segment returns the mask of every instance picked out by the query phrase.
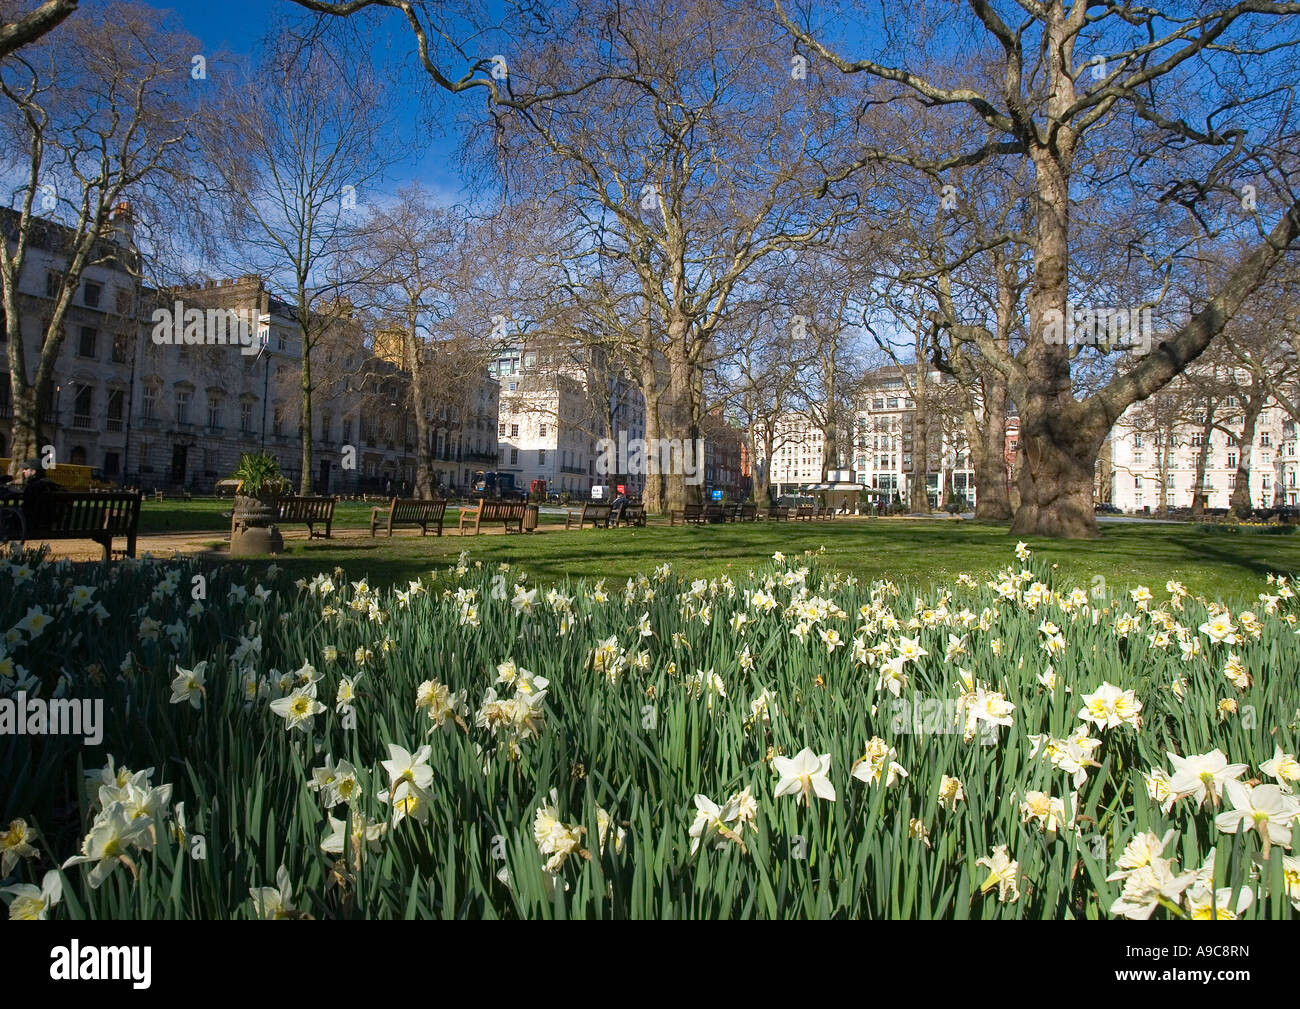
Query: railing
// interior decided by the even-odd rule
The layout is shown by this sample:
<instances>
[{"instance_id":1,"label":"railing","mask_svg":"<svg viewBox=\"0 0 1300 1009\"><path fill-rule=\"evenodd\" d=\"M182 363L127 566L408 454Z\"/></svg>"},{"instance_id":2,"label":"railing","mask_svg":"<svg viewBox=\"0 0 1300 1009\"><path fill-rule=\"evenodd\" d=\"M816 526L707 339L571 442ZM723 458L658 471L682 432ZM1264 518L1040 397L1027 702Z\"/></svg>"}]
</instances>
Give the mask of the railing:
<instances>
[{"instance_id":1,"label":"railing","mask_svg":"<svg viewBox=\"0 0 1300 1009\"><path fill-rule=\"evenodd\" d=\"M110 432L118 432L122 431L124 427L124 421L120 418L108 418L106 421L106 430Z\"/></svg>"},{"instance_id":2,"label":"railing","mask_svg":"<svg viewBox=\"0 0 1300 1009\"><path fill-rule=\"evenodd\" d=\"M90 415L86 415L74 414L72 424L73 429L91 429L91 419Z\"/></svg>"}]
</instances>

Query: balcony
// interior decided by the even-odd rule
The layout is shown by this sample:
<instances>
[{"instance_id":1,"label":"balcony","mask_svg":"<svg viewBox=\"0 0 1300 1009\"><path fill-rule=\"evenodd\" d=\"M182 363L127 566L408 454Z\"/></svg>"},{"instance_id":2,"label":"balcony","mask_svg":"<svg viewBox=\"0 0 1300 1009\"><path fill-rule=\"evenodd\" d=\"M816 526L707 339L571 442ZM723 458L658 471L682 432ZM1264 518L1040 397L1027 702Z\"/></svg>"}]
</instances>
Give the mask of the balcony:
<instances>
[{"instance_id":1,"label":"balcony","mask_svg":"<svg viewBox=\"0 0 1300 1009\"><path fill-rule=\"evenodd\" d=\"M92 424L90 415L80 414L74 414L71 426L75 429L87 430L91 429Z\"/></svg>"},{"instance_id":2,"label":"balcony","mask_svg":"<svg viewBox=\"0 0 1300 1009\"><path fill-rule=\"evenodd\" d=\"M106 430L109 432L121 432L124 427L124 423L121 417L116 418L110 417L106 421Z\"/></svg>"}]
</instances>

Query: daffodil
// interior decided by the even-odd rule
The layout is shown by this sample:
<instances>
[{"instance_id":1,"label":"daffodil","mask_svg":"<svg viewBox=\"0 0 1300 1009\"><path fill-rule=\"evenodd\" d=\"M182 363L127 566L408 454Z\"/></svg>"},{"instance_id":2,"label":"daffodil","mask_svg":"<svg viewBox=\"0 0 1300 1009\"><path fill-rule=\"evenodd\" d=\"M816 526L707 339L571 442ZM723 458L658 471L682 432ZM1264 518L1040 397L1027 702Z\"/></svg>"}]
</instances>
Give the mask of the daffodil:
<instances>
[{"instance_id":1,"label":"daffodil","mask_svg":"<svg viewBox=\"0 0 1300 1009\"><path fill-rule=\"evenodd\" d=\"M1244 825L1258 831L1266 859L1271 843L1290 849L1292 824L1300 812L1300 802L1273 784L1250 786L1237 780L1226 779L1223 786L1233 808L1215 816L1215 824L1223 833L1237 833Z\"/></svg>"},{"instance_id":2,"label":"daffodil","mask_svg":"<svg viewBox=\"0 0 1300 1009\"><path fill-rule=\"evenodd\" d=\"M283 920L297 917L292 902L292 886L286 866L281 865L277 871L275 887L261 887L249 888L257 917L266 920Z\"/></svg>"},{"instance_id":3,"label":"daffodil","mask_svg":"<svg viewBox=\"0 0 1300 1009\"><path fill-rule=\"evenodd\" d=\"M172 695L169 702L174 704L188 701L195 710L201 708L201 699L205 692L206 661L199 661L192 670L187 670L177 665L177 674L171 683Z\"/></svg>"},{"instance_id":4,"label":"daffodil","mask_svg":"<svg viewBox=\"0 0 1300 1009\"><path fill-rule=\"evenodd\" d=\"M82 843L81 854L67 859L63 864L63 869L78 864L95 863L88 880L92 889L97 889L121 862L135 875L135 866L127 851L130 847L138 845L142 837L153 826L149 817L131 818L122 803L114 803L101 812Z\"/></svg>"},{"instance_id":5,"label":"daffodil","mask_svg":"<svg viewBox=\"0 0 1300 1009\"><path fill-rule=\"evenodd\" d=\"M1280 746L1275 745L1275 749L1273 757L1259 765L1261 772L1277 779L1279 787L1288 792L1292 791L1291 786L1300 780L1300 764L1292 754L1283 752Z\"/></svg>"},{"instance_id":6,"label":"daffodil","mask_svg":"<svg viewBox=\"0 0 1300 1009\"><path fill-rule=\"evenodd\" d=\"M304 731L310 731L314 717L325 711L325 706L316 700L316 682L310 682L303 686L296 687L287 695L271 702L270 710L284 719L286 731L299 727Z\"/></svg>"},{"instance_id":7,"label":"daffodil","mask_svg":"<svg viewBox=\"0 0 1300 1009\"><path fill-rule=\"evenodd\" d=\"M836 801L836 790L827 777L830 766L830 754L815 755L810 748L806 747L792 758L778 756L773 759L773 766L780 777L774 791L774 798L792 794L797 794L797 804L811 801L812 795L831 801Z\"/></svg>"},{"instance_id":8,"label":"daffodil","mask_svg":"<svg viewBox=\"0 0 1300 1009\"><path fill-rule=\"evenodd\" d=\"M980 885L980 891L984 893L997 886L999 902L1012 903L1019 899L1018 877L1019 863L1009 858L1007 845L994 846L991 854L978 859L976 864L987 867L990 873Z\"/></svg>"},{"instance_id":9,"label":"daffodil","mask_svg":"<svg viewBox=\"0 0 1300 1009\"><path fill-rule=\"evenodd\" d=\"M1198 810L1208 797L1213 805L1217 805L1226 781L1238 778L1249 768L1246 764L1229 764L1225 755L1217 748L1209 753L1184 757L1171 753L1166 753L1174 768L1169 785L1177 798L1191 797L1196 799Z\"/></svg>"},{"instance_id":10,"label":"daffodil","mask_svg":"<svg viewBox=\"0 0 1300 1009\"><path fill-rule=\"evenodd\" d=\"M46 920L51 909L60 902L62 893L62 880L58 870L50 870L45 873L40 888L30 884L18 884L0 889L0 895L7 895L9 906L9 920Z\"/></svg>"},{"instance_id":11,"label":"daffodil","mask_svg":"<svg viewBox=\"0 0 1300 1009\"><path fill-rule=\"evenodd\" d=\"M8 877L21 859L29 859L37 854L37 850L32 843L38 836L34 828L30 827L25 820L18 818L11 821L7 830L0 834L0 878Z\"/></svg>"}]
</instances>

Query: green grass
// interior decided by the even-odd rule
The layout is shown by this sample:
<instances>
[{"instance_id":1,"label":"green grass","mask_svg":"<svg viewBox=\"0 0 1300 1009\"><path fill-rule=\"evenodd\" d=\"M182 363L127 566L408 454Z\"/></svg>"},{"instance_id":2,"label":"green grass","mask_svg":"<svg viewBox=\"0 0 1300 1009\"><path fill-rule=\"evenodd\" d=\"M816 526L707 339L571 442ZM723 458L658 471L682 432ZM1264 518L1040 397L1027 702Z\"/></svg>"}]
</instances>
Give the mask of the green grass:
<instances>
[{"instance_id":1,"label":"green grass","mask_svg":"<svg viewBox=\"0 0 1300 1009\"><path fill-rule=\"evenodd\" d=\"M460 550L469 549L486 564L505 561L522 566L534 580L548 585L566 578L607 578L614 584L667 560L689 577L711 577L729 572L734 575L765 563L776 550L792 555L825 547L825 561L833 568L869 580L882 577L921 588L948 583L959 572L985 573L1001 567L1013 542L1004 526L969 521L876 520L712 526L552 532L543 535L459 537L454 531L442 537L318 541L293 540L277 562L298 578L342 566L349 578L367 577L373 585L403 584L449 562ZM1138 584L1161 588L1168 579L1180 580L1191 592L1226 601L1254 601L1268 571L1300 571L1300 535L1217 535L1189 525L1133 524L1105 526L1100 540L1082 542L1030 538L1035 555L1072 582L1093 586L1098 576L1117 589Z\"/></svg>"}]
</instances>

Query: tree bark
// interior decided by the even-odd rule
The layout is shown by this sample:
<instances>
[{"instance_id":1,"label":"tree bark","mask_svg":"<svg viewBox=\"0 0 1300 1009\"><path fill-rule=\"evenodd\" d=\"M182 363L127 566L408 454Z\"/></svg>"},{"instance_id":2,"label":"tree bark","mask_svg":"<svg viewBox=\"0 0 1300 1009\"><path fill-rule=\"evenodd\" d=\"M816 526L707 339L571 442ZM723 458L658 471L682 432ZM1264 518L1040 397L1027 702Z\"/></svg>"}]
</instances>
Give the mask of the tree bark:
<instances>
[{"instance_id":1,"label":"tree bark","mask_svg":"<svg viewBox=\"0 0 1300 1009\"><path fill-rule=\"evenodd\" d=\"M1250 477L1254 437L1258 419L1263 407L1262 397L1251 396L1247 399L1243 412L1243 425L1238 441L1238 463L1234 488L1230 501L1230 507L1239 518L1247 517L1252 508L1250 493Z\"/></svg>"}]
</instances>

